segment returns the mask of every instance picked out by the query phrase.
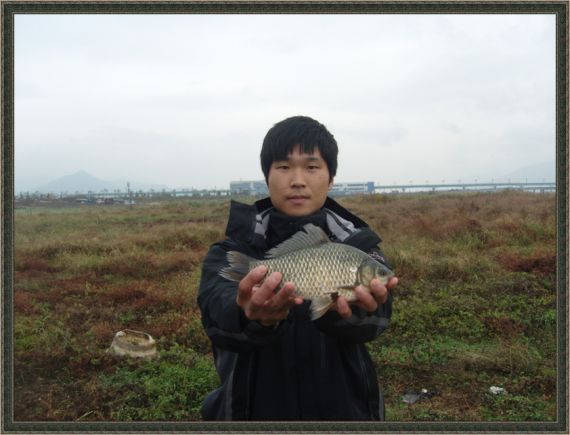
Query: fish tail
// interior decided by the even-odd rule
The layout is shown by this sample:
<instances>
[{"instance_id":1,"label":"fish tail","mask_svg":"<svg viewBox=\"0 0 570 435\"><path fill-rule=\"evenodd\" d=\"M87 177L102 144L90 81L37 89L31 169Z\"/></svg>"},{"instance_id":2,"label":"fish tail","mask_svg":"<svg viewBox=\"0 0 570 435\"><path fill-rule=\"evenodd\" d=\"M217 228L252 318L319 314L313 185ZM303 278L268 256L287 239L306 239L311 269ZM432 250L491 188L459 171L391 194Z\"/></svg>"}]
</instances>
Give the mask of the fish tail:
<instances>
[{"instance_id":1,"label":"fish tail","mask_svg":"<svg viewBox=\"0 0 570 435\"><path fill-rule=\"evenodd\" d=\"M227 258L230 266L224 268L220 270L219 275L228 280L238 282L249 272L249 266L251 261L255 259L237 251L227 251Z\"/></svg>"}]
</instances>

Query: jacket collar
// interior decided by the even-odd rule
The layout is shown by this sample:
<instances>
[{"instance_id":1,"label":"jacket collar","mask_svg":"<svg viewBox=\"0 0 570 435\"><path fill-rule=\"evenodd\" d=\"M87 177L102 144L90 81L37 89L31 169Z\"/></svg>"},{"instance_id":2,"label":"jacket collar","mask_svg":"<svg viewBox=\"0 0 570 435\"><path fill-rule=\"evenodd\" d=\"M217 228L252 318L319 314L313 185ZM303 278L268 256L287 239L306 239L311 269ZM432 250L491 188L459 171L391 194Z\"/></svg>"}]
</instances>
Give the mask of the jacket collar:
<instances>
[{"instance_id":1,"label":"jacket collar","mask_svg":"<svg viewBox=\"0 0 570 435\"><path fill-rule=\"evenodd\" d=\"M309 216L297 218L284 215L278 212L273 206L269 198L264 198L251 205L240 203L236 201L231 201L228 225L226 229L226 236L235 240L240 240L261 249L266 249L287 238L296 232L306 223L313 223L325 229L333 241L344 241L360 229L368 226L365 222L328 197L322 209Z\"/></svg>"}]
</instances>

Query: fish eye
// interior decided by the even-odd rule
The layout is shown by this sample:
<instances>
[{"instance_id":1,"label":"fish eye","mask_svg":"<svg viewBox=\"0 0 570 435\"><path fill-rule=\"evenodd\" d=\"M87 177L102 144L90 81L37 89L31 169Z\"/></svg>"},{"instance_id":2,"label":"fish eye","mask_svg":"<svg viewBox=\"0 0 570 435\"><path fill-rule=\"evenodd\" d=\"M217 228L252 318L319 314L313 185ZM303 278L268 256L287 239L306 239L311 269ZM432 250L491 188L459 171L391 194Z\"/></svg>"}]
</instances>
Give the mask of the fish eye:
<instances>
[{"instance_id":1,"label":"fish eye","mask_svg":"<svg viewBox=\"0 0 570 435\"><path fill-rule=\"evenodd\" d=\"M376 270L377 274L381 276L385 276L387 273L387 272L386 268L383 267L379 265L379 266L376 267Z\"/></svg>"}]
</instances>

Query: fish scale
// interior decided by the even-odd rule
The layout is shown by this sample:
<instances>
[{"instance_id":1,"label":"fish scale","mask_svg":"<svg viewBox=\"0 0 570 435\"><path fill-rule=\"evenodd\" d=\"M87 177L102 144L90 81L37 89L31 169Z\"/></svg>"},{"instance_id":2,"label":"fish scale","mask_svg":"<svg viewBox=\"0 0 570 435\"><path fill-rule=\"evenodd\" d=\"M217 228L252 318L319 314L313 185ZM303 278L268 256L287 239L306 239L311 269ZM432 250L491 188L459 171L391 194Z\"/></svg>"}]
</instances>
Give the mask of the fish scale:
<instances>
[{"instance_id":1,"label":"fish scale","mask_svg":"<svg viewBox=\"0 0 570 435\"><path fill-rule=\"evenodd\" d=\"M264 264L268 269L267 275L273 272L279 272L283 274L282 283L289 281L295 283L295 295L310 299L327 294L337 293L345 297L350 301L355 299L354 291L338 288L340 287L357 286L357 267L362 261L362 251L345 245L331 243L320 248L308 248L297 253L287 254L275 259L258 260L250 262L250 270Z\"/></svg>"}]
</instances>

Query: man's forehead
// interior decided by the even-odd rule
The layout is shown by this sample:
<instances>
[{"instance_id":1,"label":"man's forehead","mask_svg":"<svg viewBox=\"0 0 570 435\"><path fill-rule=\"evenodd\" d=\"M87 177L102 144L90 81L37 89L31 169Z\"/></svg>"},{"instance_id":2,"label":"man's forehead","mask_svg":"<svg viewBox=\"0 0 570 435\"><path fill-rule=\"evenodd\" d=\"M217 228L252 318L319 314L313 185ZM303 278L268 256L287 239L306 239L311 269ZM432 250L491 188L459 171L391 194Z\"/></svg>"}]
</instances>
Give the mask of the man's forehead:
<instances>
[{"instance_id":1,"label":"man's forehead","mask_svg":"<svg viewBox=\"0 0 570 435\"><path fill-rule=\"evenodd\" d=\"M301 151L301 149L299 146L295 146L286 157L287 160L293 159L295 158L307 160L321 160L322 156L317 146L315 146L312 152Z\"/></svg>"}]
</instances>

